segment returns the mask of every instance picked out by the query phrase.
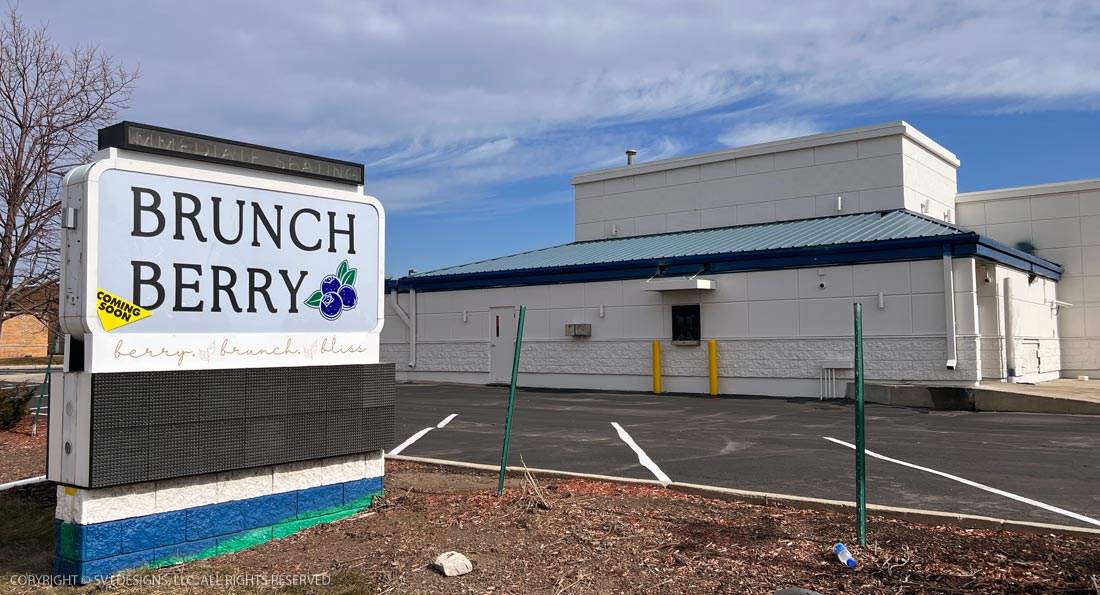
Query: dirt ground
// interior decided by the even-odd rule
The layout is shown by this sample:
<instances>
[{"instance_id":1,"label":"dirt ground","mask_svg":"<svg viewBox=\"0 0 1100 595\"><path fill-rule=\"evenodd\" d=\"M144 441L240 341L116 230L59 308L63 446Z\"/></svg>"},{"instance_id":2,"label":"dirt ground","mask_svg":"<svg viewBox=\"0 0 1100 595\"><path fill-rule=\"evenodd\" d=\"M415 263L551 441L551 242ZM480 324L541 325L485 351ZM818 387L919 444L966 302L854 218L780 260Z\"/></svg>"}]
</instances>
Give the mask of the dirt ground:
<instances>
[{"instance_id":1,"label":"dirt ground","mask_svg":"<svg viewBox=\"0 0 1100 595\"><path fill-rule=\"evenodd\" d=\"M18 573L48 574L53 538L42 536L52 518L50 486L16 490L0 496L0 592L23 593L255 593L445 593L449 594L684 593L770 594L785 587L806 587L822 593L912 594L973 593L1096 595L1100 592L1100 540L923 526L871 516L867 549L853 545L854 519L844 514L768 507L692 496L656 487L579 480L537 479L541 497L526 478L510 478L503 499L494 497L496 478L492 474L463 472L403 462L388 462L385 497L364 513L231 555L160 570L140 570L117 583L76 589L18 584ZM466 576L445 578L428 567L429 560L448 549L465 553L475 568ZM837 541L845 541L860 564L854 570L840 565L830 550ZM273 577L307 574L315 585L273 585Z\"/></svg>"},{"instance_id":2,"label":"dirt ground","mask_svg":"<svg viewBox=\"0 0 1100 595\"><path fill-rule=\"evenodd\" d=\"M0 484L45 474L48 419L46 415L40 416L36 435L32 437L31 432L34 415L31 412L10 428L0 431Z\"/></svg>"}]
</instances>

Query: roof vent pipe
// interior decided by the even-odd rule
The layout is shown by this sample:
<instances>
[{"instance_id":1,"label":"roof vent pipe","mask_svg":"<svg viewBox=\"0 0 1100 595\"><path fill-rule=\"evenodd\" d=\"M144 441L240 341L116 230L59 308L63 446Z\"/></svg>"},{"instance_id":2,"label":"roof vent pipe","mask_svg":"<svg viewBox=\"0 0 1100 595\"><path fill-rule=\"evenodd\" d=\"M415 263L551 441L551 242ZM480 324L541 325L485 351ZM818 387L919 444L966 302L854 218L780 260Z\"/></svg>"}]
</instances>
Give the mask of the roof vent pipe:
<instances>
[{"instance_id":1,"label":"roof vent pipe","mask_svg":"<svg viewBox=\"0 0 1100 595\"><path fill-rule=\"evenodd\" d=\"M632 149L629 149L625 151L627 159L627 166L634 164L634 158L638 152Z\"/></svg>"}]
</instances>

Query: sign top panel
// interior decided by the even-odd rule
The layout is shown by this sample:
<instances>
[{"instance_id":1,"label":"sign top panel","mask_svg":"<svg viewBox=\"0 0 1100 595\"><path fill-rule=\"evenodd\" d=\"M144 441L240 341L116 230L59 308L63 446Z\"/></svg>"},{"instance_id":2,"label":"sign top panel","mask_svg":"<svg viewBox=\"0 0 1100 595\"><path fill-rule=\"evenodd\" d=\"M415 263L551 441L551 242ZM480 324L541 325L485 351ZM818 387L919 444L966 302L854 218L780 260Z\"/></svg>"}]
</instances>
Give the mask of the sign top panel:
<instances>
[{"instance_id":1,"label":"sign top panel","mask_svg":"<svg viewBox=\"0 0 1100 595\"><path fill-rule=\"evenodd\" d=\"M100 130L98 140L99 149L116 148L236 166L351 185L362 185L364 181L364 166L360 164L187 132L125 121Z\"/></svg>"},{"instance_id":2,"label":"sign top panel","mask_svg":"<svg viewBox=\"0 0 1100 595\"><path fill-rule=\"evenodd\" d=\"M377 361L383 314L384 211L378 201L353 187L316 183L272 173L152 156L111 148L98 161L77 168L66 176L62 206L77 211L76 225L62 230L63 257L60 314L64 330L83 345L82 371L97 372L342 365Z\"/></svg>"}]
</instances>

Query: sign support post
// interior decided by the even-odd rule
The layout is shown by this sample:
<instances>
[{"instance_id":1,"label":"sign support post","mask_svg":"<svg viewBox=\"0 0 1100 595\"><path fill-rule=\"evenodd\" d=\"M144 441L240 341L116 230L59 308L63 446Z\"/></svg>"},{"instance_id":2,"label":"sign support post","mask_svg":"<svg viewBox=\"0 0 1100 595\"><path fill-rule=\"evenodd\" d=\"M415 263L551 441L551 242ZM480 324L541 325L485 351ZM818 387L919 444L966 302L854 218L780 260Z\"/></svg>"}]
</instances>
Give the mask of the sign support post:
<instances>
[{"instance_id":1,"label":"sign support post","mask_svg":"<svg viewBox=\"0 0 1100 595\"><path fill-rule=\"evenodd\" d=\"M855 400L856 486L857 527L857 536L861 547L866 547L866 494L865 471L865 426L864 403L864 367L862 321L862 307L861 303L855 303L854 309L855 361L855 377L854 382Z\"/></svg>"},{"instance_id":2,"label":"sign support post","mask_svg":"<svg viewBox=\"0 0 1100 595\"><path fill-rule=\"evenodd\" d=\"M42 407L42 402L50 383L52 368L52 362L55 354L58 341L60 337L60 333L55 333L54 339L51 343L48 358L45 376L40 386L38 401L35 410L31 432L32 437L36 436L40 412Z\"/></svg>"},{"instance_id":3,"label":"sign support post","mask_svg":"<svg viewBox=\"0 0 1100 595\"><path fill-rule=\"evenodd\" d=\"M520 306L517 327L513 367L510 386L506 423L497 494L498 498L502 495L506 470L511 426L513 414L520 356L525 314L525 306Z\"/></svg>"}]
</instances>

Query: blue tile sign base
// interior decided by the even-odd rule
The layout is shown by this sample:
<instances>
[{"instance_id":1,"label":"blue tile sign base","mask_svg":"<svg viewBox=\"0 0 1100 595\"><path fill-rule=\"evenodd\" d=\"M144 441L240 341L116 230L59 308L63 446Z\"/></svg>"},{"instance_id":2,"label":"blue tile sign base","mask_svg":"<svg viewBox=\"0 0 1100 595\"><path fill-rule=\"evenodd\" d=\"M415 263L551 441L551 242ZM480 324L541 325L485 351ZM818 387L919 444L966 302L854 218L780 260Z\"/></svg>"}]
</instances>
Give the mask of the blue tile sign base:
<instances>
[{"instance_id":1,"label":"blue tile sign base","mask_svg":"<svg viewBox=\"0 0 1100 595\"><path fill-rule=\"evenodd\" d=\"M115 487L111 493L59 486L58 514L55 523L55 574L80 584L104 579L122 571L145 566L161 567L238 551L289 535L317 524L346 518L368 507L382 494L381 451L372 454L314 461L142 485ZM315 485L326 476L342 481ZM378 470L376 475L362 478L362 474Z\"/></svg>"}]
</instances>

